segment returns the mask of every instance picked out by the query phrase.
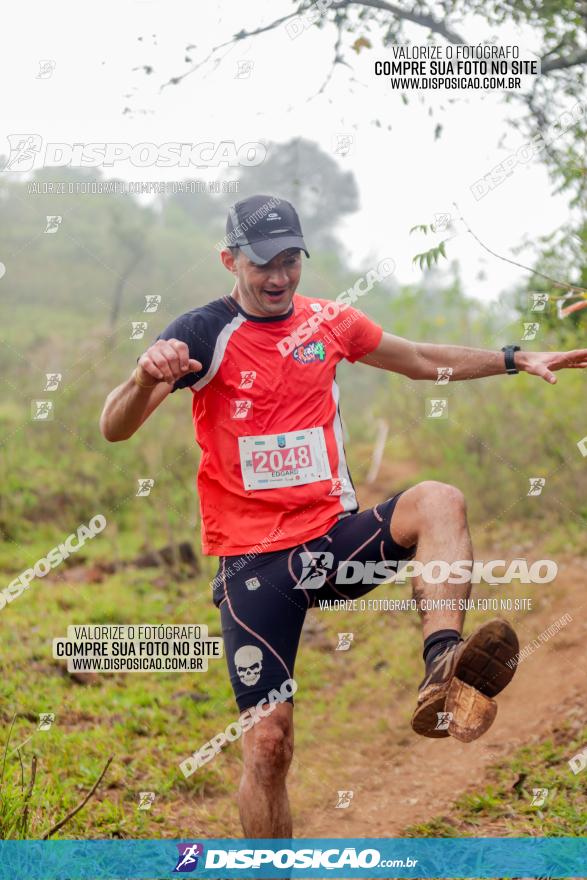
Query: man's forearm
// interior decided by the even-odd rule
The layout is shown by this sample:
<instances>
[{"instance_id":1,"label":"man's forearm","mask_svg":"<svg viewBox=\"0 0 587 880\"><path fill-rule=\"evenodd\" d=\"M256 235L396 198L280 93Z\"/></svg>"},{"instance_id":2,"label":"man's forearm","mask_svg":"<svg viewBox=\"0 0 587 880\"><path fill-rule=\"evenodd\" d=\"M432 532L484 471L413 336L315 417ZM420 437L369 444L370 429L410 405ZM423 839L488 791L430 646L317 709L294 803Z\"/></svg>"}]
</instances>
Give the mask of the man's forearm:
<instances>
[{"instance_id":1,"label":"man's forearm","mask_svg":"<svg viewBox=\"0 0 587 880\"><path fill-rule=\"evenodd\" d=\"M141 425L171 392L176 382L190 373L196 373L202 369L202 362L190 357L188 344L183 341L172 338L168 340L159 339L142 354L132 375L127 381L113 390L106 400L100 421L100 429L106 439L113 442L127 439L132 436Z\"/></svg>"},{"instance_id":2,"label":"man's forearm","mask_svg":"<svg viewBox=\"0 0 587 880\"><path fill-rule=\"evenodd\" d=\"M134 371L130 378L112 391L107 397L100 420L100 429L104 437L112 442L128 439L135 433L150 412L169 388L164 388L165 383L158 383L149 388L140 386L135 380Z\"/></svg>"},{"instance_id":3,"label":"man's forearm","mask_svg":"<svg viewBox=\"0 0 587 880\"><path fill-rule=\"evenodd\" d=\"M447 370L445 375L452 381L480 378L495 375L500 375L506 373L504 352L458 346L414 343L415 351L414 370L411 374L411 378L418 379L437 379L441 371ZM515 366L522 371L524 353L519 351L515 355Z\"/></svg>"},{"instance_id":4,"label":"man's forearm","mask_svg":"<svg viewBox=\"0 0 587 880\"><path fill-rule=\"evenodd\" d=\"M401 374L413 379L420 379L454 381L506 374L505 352L458 346L420 343L384 332L377 348L360 359L361 363ZM555 372L564 368L587 368L587 348L563 352L528 352L516 351L513 357L516 369L539 377L551 384L557 383Z\"/></svg>"},{"instance_id":5,"label":"man's forearm","mask_svg":"<svg viewBox=\"0 0 587 880\"><path fill-rule=\"evenodd\" d=\"M504 352L460 346L432 344L416 342L384 332L379 346L372 352L361 359L363 363L402 374L412 379L421 380L435 380L442 376L449 381L479 378L506 373ZM529 354L518 351L515 355L515 365L520 370L526 370Z\"/></svg>"}]
</instances>

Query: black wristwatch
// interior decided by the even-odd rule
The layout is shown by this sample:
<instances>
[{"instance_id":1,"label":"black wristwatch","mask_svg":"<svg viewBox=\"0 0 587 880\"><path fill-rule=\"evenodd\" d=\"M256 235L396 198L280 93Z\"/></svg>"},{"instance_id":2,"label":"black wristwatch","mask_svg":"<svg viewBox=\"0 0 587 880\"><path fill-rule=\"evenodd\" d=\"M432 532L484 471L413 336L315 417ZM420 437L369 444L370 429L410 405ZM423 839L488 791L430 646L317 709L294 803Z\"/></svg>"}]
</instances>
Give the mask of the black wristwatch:
<instances>
[{"instance_id":1,"label":"black wristwatch","mask_svg":"<svg viewBox=\"0 0 587 880\"><path fill-rule=\"evenodd\" d=\"M509 345L502 347L501 351L504 352L504 356L506 371L506 373L510 375L519 373L519 371L515 365L514 353L521 350L520 346L516 345Z\"/></svg>"}]
</instances>

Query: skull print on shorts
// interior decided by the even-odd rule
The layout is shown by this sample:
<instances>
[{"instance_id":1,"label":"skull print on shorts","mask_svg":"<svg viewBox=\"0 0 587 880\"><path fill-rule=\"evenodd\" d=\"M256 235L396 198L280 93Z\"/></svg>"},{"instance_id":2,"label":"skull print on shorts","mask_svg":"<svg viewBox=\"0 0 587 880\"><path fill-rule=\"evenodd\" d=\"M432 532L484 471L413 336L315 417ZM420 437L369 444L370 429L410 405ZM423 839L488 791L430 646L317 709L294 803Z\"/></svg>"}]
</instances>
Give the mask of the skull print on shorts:
<instances>
[{"instance_id":1,"label":"skull print on shorts","mask_svg":"<svg viewBox=\"0 0 587 880\"><path fill-rule=\"evenodd\" d=\"M239 648L235 653L234 658L234 662L238 676L243 683L248 686L254 686L259 680L262 667L262 662L263 654L260 648L252 645L246 645Z\"/></svg>"}]
</instances>

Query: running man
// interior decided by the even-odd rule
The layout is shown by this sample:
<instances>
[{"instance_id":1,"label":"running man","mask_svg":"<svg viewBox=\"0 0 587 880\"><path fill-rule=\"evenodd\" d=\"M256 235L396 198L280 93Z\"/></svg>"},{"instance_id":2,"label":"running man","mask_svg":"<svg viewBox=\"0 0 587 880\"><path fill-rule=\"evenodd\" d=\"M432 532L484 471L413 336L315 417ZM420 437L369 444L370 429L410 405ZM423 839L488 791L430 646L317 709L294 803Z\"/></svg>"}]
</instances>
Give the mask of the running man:
<instances>
[{"instance_id":1,"label":"running man","mask_svg":"<svg viewBox=\"0 0 587 880\"><path fill-rule=\"evenodd\" d=\"M463 494L457 487L426 480L360 513L346 462L335 372L342 359L402 374L414 380L436 380L440 374L454 381L525 371L554 384L557 369L587 366L587 350L558 353L522 352L516 345L497 351L413 342L390 334L351 305L296 293L302 271L302 251L309 257L297 213L289 202L261 194L240 201L230 209L221 261L234 278L232 293L179 316L141 356L131 376L107 396L100 429L109 442L129 439L171 392L189 388L196 439L202 451L198 480L204 554L220 557L211 597L220 612L227 665L240 713L258 704L269 706L268 695L294 676L295 657L306 611L323 599L358 598L376 587L376 582L342 583L339 574L350 562L469 560L473 559ZM468 742L486 731L496 715L495 696L510 682L516 666L506 664L518 651L518 639L508 622L494 619L463 640L464 613L446 607L422 613L425 670L412 720L413 731L428 737L454 736ZM249 838L292 837L292 824L285 782L293 750L293 697L288 697L243 735L244 769L238 798L243 832ZM415 578L415 599L465 599L471 584L428 584Z\"/></svg>"}]
</instances>

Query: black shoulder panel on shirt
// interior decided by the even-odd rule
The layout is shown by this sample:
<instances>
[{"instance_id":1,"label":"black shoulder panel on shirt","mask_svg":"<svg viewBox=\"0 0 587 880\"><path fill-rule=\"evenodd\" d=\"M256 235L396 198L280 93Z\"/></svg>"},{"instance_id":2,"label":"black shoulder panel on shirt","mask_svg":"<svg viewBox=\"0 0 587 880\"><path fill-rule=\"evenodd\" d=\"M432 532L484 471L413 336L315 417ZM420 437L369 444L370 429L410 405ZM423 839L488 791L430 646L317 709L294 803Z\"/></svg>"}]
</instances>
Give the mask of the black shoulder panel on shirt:
<instances>
[{"instance_id":1,"label":"black shoulder panel on shirt","mask_svg":"<svg viewBox=\"0 0 587 880\"><path fill-rule=\"evenodd\" d=\"M202 371L188 373L174 383L173 390L189 387L205 376L210 367L217 339L223 329L238 313L237 309L232 305L230 296L219 299L185 313L174 320L158 335L157 339L177 339L188 344L190 357L202 363Z\"/></svg>"}]
</instances>

